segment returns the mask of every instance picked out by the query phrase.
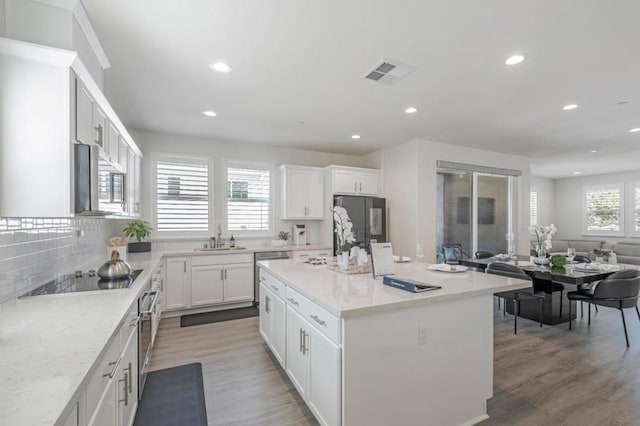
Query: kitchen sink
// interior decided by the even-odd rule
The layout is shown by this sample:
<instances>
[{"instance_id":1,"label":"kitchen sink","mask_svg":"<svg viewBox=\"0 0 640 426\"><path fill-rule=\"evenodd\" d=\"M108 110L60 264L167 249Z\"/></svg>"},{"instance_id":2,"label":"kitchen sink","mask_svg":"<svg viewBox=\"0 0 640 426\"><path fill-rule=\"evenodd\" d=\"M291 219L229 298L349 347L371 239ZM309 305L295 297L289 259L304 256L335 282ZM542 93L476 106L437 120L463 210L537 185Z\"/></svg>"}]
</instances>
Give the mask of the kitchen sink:
<instances>
[{"instance_id":1,"label":"kitchen sink","mask_svg":"<svg viewBox=\"0 0 640 426\"><path fill-rule=\"evenodd\" d=\"M228 247L222 247L220 248L197 248L193 250L196 251L210 251L214 252L221 251L227 251L242 250L246 250L246 248L244 247L236 247L232 248Z\"/></svg>"}]
</instances>

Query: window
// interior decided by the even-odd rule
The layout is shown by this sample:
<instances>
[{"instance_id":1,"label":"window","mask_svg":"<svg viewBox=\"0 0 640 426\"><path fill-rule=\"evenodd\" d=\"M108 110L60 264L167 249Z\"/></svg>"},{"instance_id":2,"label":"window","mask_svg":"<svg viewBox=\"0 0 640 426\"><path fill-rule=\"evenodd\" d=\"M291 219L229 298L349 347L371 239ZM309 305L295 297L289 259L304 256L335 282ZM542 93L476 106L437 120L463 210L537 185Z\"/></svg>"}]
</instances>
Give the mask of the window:
<instances>
[{"instance_id":1,"label":"window","mask_svg":"<svg viewBox=\"0 0 640 426\"><path fill-rule=\"evenodd\" d=\"M530 194L530 225L537 225L538 223L538 195L537 191L531 191Z\"/></svg>"},{"instance_id":2,"label":"window","mask_svg":"<svg viewBox=\"0 0 640 426\"><path fill-rule=\"evenodd\" d=\"M270 171L268 166L263 166L236 164L229 164L227 168L227 186L226 203L227 231L270 231Z\"/></svg>"},{"instance_id":3,"label":"window","mask_svg":"<svg viewBox=\"0 0 640 426\"><path fill-rule=\"evenodd\" d=\"M208 161L204 159L176 158L167 158L160 155L155 162L156 192L155 215L156 221L155 225L158 232L187 233L210 230L209 203L209 168Z\"/></svg>"},{"instance_id":4,"label":"window","mask_svg":"<svg viewBox=\"0 0 640 426\"><path fill-rule=\"evenodd\" d=\"M630 236L639 237L640 235L640 182L633 182L629 184L629 220L628 233Z\"/></svg>"},{"instance_id":5,"label":"window","mask_svg":"<svg viewBox=\"0 0 640 426\"><path fill-rule=\"evenodd\" d=\"M624 235L624 211L623 188L622 184L593 187L585 187L583 193L584 214L583 227L583 233L594 235Z\"/></svg>"}]
</instances>

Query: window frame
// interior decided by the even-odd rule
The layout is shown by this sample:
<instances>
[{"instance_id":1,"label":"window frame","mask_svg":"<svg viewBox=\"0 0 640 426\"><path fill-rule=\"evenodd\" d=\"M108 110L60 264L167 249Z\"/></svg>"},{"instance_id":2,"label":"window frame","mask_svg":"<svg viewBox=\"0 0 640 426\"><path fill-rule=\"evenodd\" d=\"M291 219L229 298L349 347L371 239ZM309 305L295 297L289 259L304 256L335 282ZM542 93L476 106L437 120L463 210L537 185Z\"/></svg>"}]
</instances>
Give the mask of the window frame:
<instances>
[{"instance_id":1,"label":"window frame","mask_svg":"<svg viewBox=\"0 0 640 426\"><path fill-rule=\"evenodd\" d=\"M151 197L151 221L154 232L159 239L167 239L200 236L208 236L213 235L215 221L215 217L214 164L212 158L201 156L193 156L167 153L154 152L150 153L151 169L150 189ZM161 231L158 227L157 204L158 200L157 187L157 165L159 161L176 162L183 162L188 164L203 165L207 165L208 213L208 230L179 231Z\"/></svg>"},{"instance_id":2,"label":"window frame","mask_svg":"<svg viewBox=\"0 0 640 426\"><path fill-rule=\"evenodd\" d=\"M625 201L626 197L625 187L624 183L614 183L612 184L597 185L587 186L583 186L582 191L582 206L583 210L582 219L582 235L589 236L625 236L626 228L626 222L625 217L627 216L625 211L626 207ZM620 194L620 216L619 225L620 229L617 231L595 230L587 230L587 193L593 191L614 190L612 189L618 190Z\"/></svg>"},{"instance_id":3,"label":"window frame","mask_svg":"<svg viewBox=\"0 0 640 426\"><path fill-rule=\"evenodd\" d=\"M531 188L529 192L529 226L533 226L538 224L538 215L539 211L538 204L539 206L538 200L539 202L538 195L539 193L536 188ZM535 211L533 210L532 201L534 197L535 199ZM535 216L535 222L534 224L532 220ZM535 198L534 196L535 193Z\"/></svg>"},{"instance_id":4,"label":"window frame","mask_svg":"<svg viewBox=\"0 0 640 426\"><path fill-rule=\"evenodd\" d=\"M640 230L636 230L635 223L636 218L635 205L635 191L636 189L640 190L640 181L634 181L628 183L628 188L625 194L629 202L627 208L628 212L627 219L627 229L626 236L633 237L637 238L640 237Z\"/></svg>"},{"instance_id":5,"label":"window frame","mask_svg":"<svg viewBox=\"0 0 640 426\"><path fill-rule=\"evenodd\" d=\"M219 197L221 208L221 218L220 222L222 226L223 234L230 236L230 235L248 237L269 237L275 234L275 168L273 163L248 161L229 159L223 159L221 169L221 186L222 190ZM228 175L228 168L235 168L233 167L269 171L269 217L267 230L229 230L228 221L228 200L227 193L229 184Z\"/></svg>"}]
</instances>

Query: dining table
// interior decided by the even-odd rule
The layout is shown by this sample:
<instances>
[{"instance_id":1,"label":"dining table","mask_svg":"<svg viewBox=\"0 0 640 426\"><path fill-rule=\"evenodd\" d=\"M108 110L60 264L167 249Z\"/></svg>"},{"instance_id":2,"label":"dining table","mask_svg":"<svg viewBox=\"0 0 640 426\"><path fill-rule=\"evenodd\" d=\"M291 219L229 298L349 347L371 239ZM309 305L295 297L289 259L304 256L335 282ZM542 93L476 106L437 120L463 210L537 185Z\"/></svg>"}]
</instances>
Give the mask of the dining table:
<instances>
[{"instance_id":1,"label":"dining table","mask_svg":"<svg viewBox=\"0 0 640 426\"><path fill-rule=\"evenodd\" d=\"M571 318L569 316L569 303L576 303L567 299L566 292L585 287L601 280L614 273L623 269L639 269L636 265L600 263L579 263L569 264L560 268L553 268L548 265L535 264L530 256L520 255L511 257L503 256L479 259L473 258L460 260L460 264L483 272L489 264L495 262L505 262L520 267L525 273L531 277L534 291L544 293L545 298L543 308L543 323L550 325L564 323L576 318L577 310L573 308ZM537 303L522 303L518 312L519 316L539 322L539 311ZM513 314L513 300L506 300L506 311Z\"/></svg>"}]
</instances>

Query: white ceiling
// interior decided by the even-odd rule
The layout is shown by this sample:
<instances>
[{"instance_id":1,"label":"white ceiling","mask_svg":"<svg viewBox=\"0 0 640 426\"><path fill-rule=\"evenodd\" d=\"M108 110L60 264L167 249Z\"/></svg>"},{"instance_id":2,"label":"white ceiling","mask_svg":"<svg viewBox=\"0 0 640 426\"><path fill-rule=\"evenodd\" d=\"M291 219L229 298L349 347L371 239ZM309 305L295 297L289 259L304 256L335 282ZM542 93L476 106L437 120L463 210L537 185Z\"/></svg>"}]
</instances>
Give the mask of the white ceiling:
<instances>
[{"instance_id":1,"label":"white ceiling","mask_svg":"<svg viewBox=\"0 0 640 426\"><path fill-rule=\"evenodd\" d=\"M640 1L630 0L484 0L381 1L377 0L324 1L310 0L190 0L186 2L167 0L82 0L113 67L106 71L106 95L129 127L226 140L268 144L340 153L363 154L418 138L531 157L533 175L562 178L578 170L587 175L640 168L634 161L640 151L640 134L627 131L640 125ZM361 78L376 62L386 57L416 67L415 71L392 87ZM515 52L522 52L528 60L518 66L506 67L502 61ZM220 60L229 63L234 71L226 75L211 71L208 64ZM402 111L410 105L421 109L411 117ZM581 104L577 110L563 112L562 107L570 103ZM218 117L209 118L202 115L204 109L216 110ZM363 135L358 142L350 140L354 132Z\"/></svg>"}]
</instances>

